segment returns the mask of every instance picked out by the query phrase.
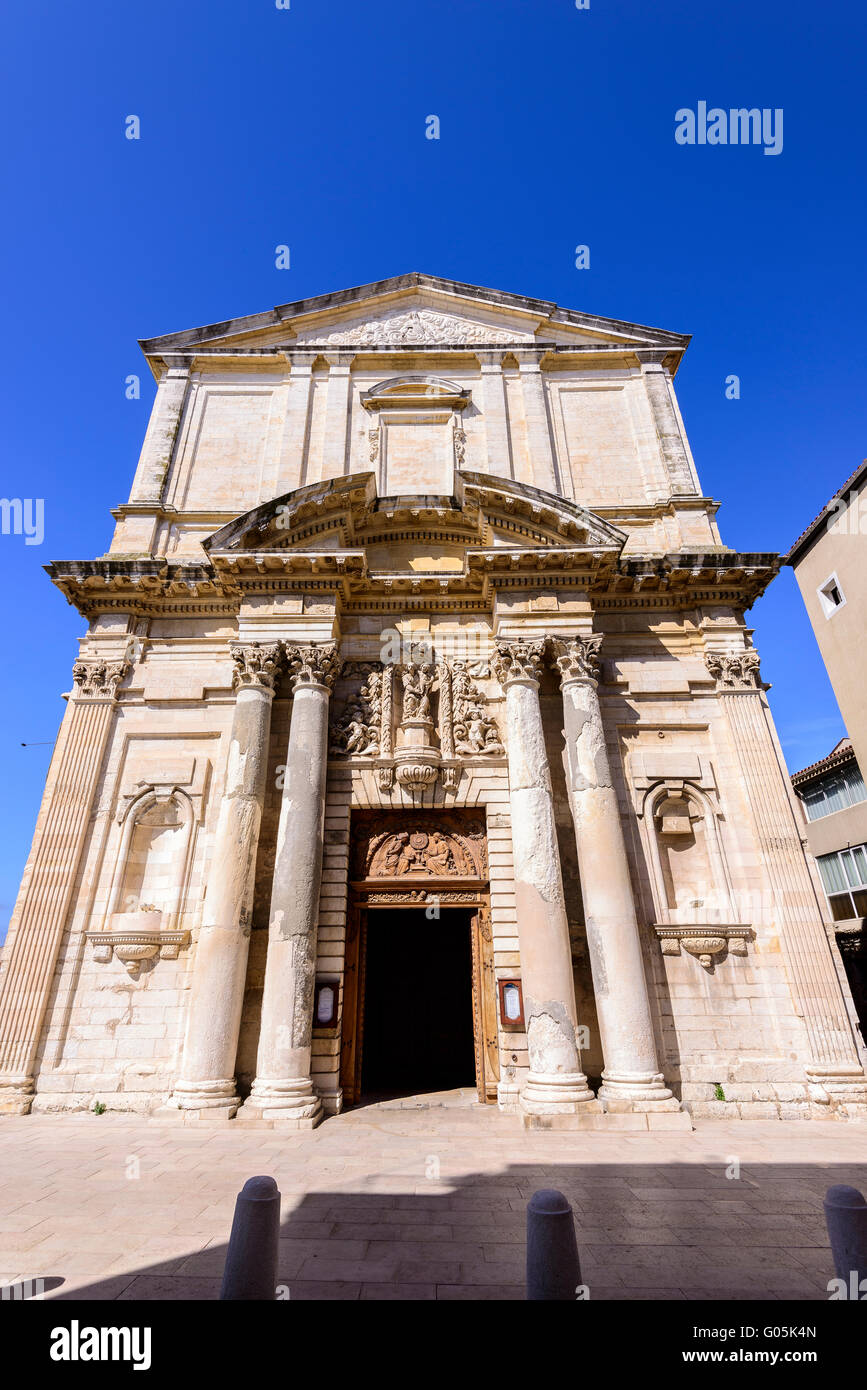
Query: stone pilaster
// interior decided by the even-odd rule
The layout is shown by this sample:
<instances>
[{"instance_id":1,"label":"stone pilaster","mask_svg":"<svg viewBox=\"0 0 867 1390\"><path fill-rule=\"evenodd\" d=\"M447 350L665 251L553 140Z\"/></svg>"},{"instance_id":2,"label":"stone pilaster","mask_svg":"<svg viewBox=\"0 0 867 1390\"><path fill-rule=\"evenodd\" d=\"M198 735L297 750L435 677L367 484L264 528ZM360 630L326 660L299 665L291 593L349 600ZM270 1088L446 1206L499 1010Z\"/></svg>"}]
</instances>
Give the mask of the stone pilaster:
<instances>
[{"instance_id":1,"label":"stone pilaster","mask_svg":"<svg viewBox=\"0 0 867 1390\"><path fill-rule=\"evenodd\" d=\"M697 489L687 454L679 421L673 404L669 373L662 363L645 354L640 353L646 389L660 445L661 454L669 477L672 495L695 494Z\"/></svg>"},{"instance_id":2,"label":"stone pilaster","mask_svg":"<svg viewBox=\"0 0 867 1390\"><path fill-rule=\"evenodd\" d=\"M575 831L588 946L605 1065L599 1095L608 1110L678 1110L680 1105L665 1086L658 1067L640 940L620 813L606 748L597 691L597 680L601 634L585 637L553 638L551 649L562 681L567 778Z\"/></svg>"},{"instance_id":3,"label":"stone pilaster","mask_svg":"<svg viewBox=\"0 0 867 1390\"><path fill-rule=\"evenodd\" d=\"M558 481L553 439L541 366L541 354L538 350L530 353L520 351L519 361L526 427L528 452L533 472L535 486L558 495L561 490Z\"/></svg>"},{"instance_id":4,"label":"stone pilaster","mask_svg":"<svg viewBox=\"0 0 867 1390\"><path fill-rule=\"evenodd\" d=\"M291 362L286 411L280 449L276 489L278 497L310 480L305 477L305 457L309 419L313 361L313 355L300 357L293 353Z\"/></svg>"},{"instance_id":5,"label":"stone pilaster","mask_svg":"<svg viewBox=\"0 0 867 1390\"><path fill-rule=\"evenodd\" d=\"M112 721L118 687L128 668L127 657L109 661L90 655L73 664L74 686L52 761L32 847L12 923L0 993L0 1113L28 1113L32 1102L36 1056L60 949Z\"/></svg>"},{"instance_id":6,"label":"stone pilaster","mask_svg":"<svg viewBox=\"0 0 867 1390\"><path fill-rule=\"evenodd\" d=\"M160 505L184 405L190 375L189 366L170 366L161 378L133 483L130 499L131 504L153 503L156 507Z\"/></svg>"},{"instance_id":7,"label":"stone pilaster","mask_svg":"<svg viewBox=\"0 0 867 1390\"><path fill-rule=\"evenodd\" d=\"M268 946L256 1074L252 1092L241 1113L241 1118L263 1117L300 1128L312 1128L322 1117L321 1101L314 1093L311 1076L312 1020L324 823L330 691L340 665L335 642L285 647L293 689L293 702L271 898Z\"/></svg>"},{"instance_id":8,"label":"stone pilaster","mask_svg":"<svg viewBox=\"0 0 867 1390\"><path fill-rule=\"evenodd\" d=\"M506 694L507 737L516 903L530 1069L521 1096L521 1108L527 1116L575 1115L599 1108L581 1070L576 1035L577 1022L571 954L552 795L539 699L539 683L544 657L544 641L498 640L493 668Z\"/></svg>"},{"instance_id":9,"label":"stone pilaster","mask_svg":"<svg viewBox=\"0 0 867 1390\"><path fill-rule=\"evenodd\" d=\"M352 354L339 354L329 358L324 439L324 454L322 464L322 478L340 477L347 471L346 464L347 444L352 380L351 375Z\"/></svg>"},{"instance_id":10,"label":"stone pilaster","mask_svg":"<svg viewBox=\"0 0 867 1390\"><path fill-rule=\"evenodd\" d=\"M502 353L481 353L480 357L482 396L482 403L486 434L487 472L499 477L509 478L514 476L511 454L505 385L502 370Z\"/></svg>"},{"instance_id":11,"label":"stone pilaster","mask_svg":"<svg viewBox=\"0 0 867 1390\"><path fill-rule=\"evenodd\" d=\"M197 944L181 1074L169 1104L188 1110L222 1110L232 1116L239 1105L234 1073L246 975L256 856L265 791L272 703L280 662L280 644L237 643L232 646L236 700L229 739L228 761L203 912L203 922Z\"/></svg>"},{"instance_id":12,"label":"stone pilaster","mask_svg":"<svg viewBox=\"0 0 867 1390\"><path fill-rule=\"evenodd\" d=\"M792 804L788 780L774 735L760 677L758 652L751 648L732 653L707 652L706 664L717 685L744 780L757 841L768 875L798 1005L806 1028L811 1056L806 1070L813 1100L838 1102L857 1107L857 1113L867 1113L867 1082L859 1058L831 951Z\"/></svg>"}]
</instances>

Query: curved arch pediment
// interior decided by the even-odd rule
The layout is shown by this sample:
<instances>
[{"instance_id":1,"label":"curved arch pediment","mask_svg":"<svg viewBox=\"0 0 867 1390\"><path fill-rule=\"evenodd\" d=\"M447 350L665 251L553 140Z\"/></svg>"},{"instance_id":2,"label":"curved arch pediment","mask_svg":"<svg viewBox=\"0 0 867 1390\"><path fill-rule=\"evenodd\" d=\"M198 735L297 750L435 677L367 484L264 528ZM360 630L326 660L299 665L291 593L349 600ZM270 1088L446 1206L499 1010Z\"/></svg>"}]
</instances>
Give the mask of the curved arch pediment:
<instances>
[{"instance_id":1,"label":"curved arch pediment","mask_svg":"<svg viewBox=\"0 0 867 1390\"><path fill-rule=\"evenodd\" d=\"M469 404L471 397L469 389L462 388L459 384L433 374L406 374L383 380L361 394L361 402L365 409L371 411L392 405L397 406L410 406L414 409L434 408L446 406L461 411Z\"/></svg>"},{"instance_id":2,"label":"curved arch pediment","mask_svg":"<svg viewBox=\"0 0 867 1390\"><path fill-rule=\"evenodd\" d=\"M220 529L203 543L208 554L358 550L416 536L429 546L438 542L459 552L495 549L591 549L619 556L626 538L623 532L582 506L524 483L466 470L456 470L454 496L418 495L378 497L373 472L358 473L301 487L247 512Z\"/></svg>"}]
</instances>

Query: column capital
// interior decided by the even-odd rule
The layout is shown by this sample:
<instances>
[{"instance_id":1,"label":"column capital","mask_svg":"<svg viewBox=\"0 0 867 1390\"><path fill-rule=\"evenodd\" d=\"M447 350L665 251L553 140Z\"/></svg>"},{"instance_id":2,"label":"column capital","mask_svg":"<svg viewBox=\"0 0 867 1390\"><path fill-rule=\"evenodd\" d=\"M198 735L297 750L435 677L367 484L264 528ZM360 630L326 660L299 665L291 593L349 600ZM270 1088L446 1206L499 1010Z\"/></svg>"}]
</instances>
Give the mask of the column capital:
<instances>
[{"instance_id":1,"label":"column capital","mask_svg":"<svg viewBox=\"0 0 867 1390\"><path fill-rule=\"evenodd\" d=\"M322 688L330 693L338 673L340 664L336 642L314 643L301 644L283 643L293 694L300 688Z\"/></svg>"},{"instance_id":2,"label":"column capital","mask_svg":"<svg viewBox=\"0 0 867 1390\"><path fill-rule=\"evenodd\" d=\"M757 691L764 688L760 675L760 660L758 652L754 649L749 648L740 652L730 653L709 652L705 654L705 663L710 673L717 681L717 690L721 692L730 692Z\"/></svg>"},{"instance_id":3,"label":"column capital","mask_svg":"<svg viewBox=\"0 0 867 1390\"><path fill-rule=\"evenodd\" d=\"M551 650L554 661L559 671L563 688L570 682L579 681L597 686L601 666L600 649L604 634L591 634L587 636L560 637L556 636L551 638Z\"/></svg>"},{"instance_id":4,"label":"column capital","mask_svg":"<svg viewBox=\"0 0 867 1390\"><path fill-rule=\"evenodd\" d=\"M534 639L497 639L495 652L492 658L492 663L495 675L503 688L514 682L531 682L538 685L544 666L546 638Z\"/></svg>"},{"instance_id":5,"label":"column capital","mask_svg":"<svg viewBox=\"0 0 867 1390\"><path fill-rule=\"evenodd\" d=\"M116 699L118 687L129 669L130 663L129 657L125 656L111 662L97 656L86 656L79 659L73 664L74 697L93 699Z\"/></svg>"},{"instance_id":6,"label":"column capital","mask_svg":"<svg viewBox=\"0 0 867 1390\"><path fill-rule=\"evenodd\" d=\"M230 650L234 664L232 683L233 689L251 688L273 692L281 666L281 651L279 643L261 644L257 642L250 643L231 643Z\"/></svg>"}]
</instances>

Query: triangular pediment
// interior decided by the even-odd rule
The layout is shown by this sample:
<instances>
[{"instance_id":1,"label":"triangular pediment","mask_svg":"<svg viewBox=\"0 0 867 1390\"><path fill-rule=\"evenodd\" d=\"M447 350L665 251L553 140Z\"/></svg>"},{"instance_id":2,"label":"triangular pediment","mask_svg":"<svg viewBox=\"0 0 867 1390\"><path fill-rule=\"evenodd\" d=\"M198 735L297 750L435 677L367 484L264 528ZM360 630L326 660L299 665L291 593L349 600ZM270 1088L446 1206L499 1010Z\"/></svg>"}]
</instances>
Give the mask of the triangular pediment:
<instances>
[{"instance_id":1,"label":"triangular pediment","mask_svg":"<svg viewBox=\"0 0 867 1390\"><path fill-rule=\"evenodd\" d=\"M149 358L194 349L222 352L291 348L332 349L344 346L361 350L431 350L464 346L502 348L532 345L658 348L678 357L688 345L688 336L568 309L551 302L416 273L283 305L272 310L142 341L141 346Z\"/></svg>"}]
</instances>

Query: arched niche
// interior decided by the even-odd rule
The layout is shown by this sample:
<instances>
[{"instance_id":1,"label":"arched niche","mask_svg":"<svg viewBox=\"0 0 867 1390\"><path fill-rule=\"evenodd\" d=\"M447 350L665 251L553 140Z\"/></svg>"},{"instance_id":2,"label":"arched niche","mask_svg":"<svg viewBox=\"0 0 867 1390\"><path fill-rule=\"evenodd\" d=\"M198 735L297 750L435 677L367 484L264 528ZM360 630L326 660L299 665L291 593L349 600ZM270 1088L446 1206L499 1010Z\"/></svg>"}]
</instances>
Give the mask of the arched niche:
<instances>
[{"instance_id":1,"label":"arched niche","mask_svg":"<svg viewBox=\"0 0 867 1390\"><path fill-rule=\"evenodd\" d=\"M181 789L148 787L128 803L121 821L121 831L107 913L111 928L124 925L122 918L146 915L151 919L148 925L168 931L178 926L191 863L195 818L194 809L189 796Z\"/></svg>"},{"instance_id":2,"label":"arched niche","mask_svg":"<svg viewBox=\"0 0 867 1390\"><path fill-rule=\"evenodd\" d=\"M638 813L647 857L656 913L654 927L665 955L678 955L682 946L710 971L716 958L728 952L745 956L751 928L738 918L716 807L707 791L685 780L670 779L652 784L644 794Z\"/></svg>"}]
</instances>

